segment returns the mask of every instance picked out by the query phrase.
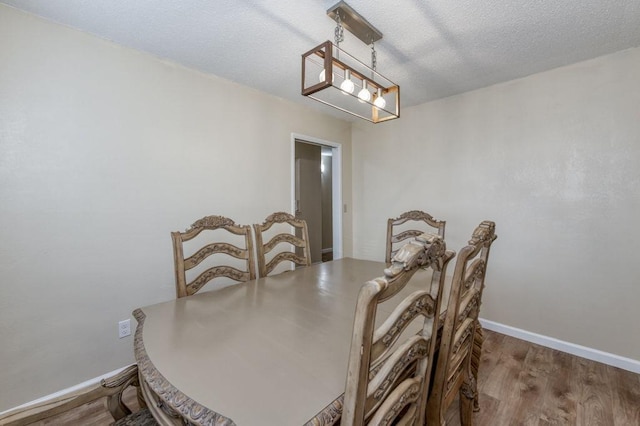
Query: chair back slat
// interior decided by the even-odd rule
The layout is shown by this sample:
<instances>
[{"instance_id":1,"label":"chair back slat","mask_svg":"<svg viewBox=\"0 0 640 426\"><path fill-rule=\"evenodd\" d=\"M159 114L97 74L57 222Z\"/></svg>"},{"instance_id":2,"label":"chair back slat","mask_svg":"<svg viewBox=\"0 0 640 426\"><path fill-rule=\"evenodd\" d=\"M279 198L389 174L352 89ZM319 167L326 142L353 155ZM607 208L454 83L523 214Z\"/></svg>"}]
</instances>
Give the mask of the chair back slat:
<instances>
[{"instance_id":1,"label":"chair back slat","mask_svg":"<svg viewBox=\"0 0 640 426\"><path fill-rule=\"evenodd\" d=\"M285 243L293 245L297 247L304 248L306 244L305 240L294 235L281 233L274 236L264 245L264 253L266 254L272 251L277 245L281 243Z\"/></svg>"},{"instance_id":2,"label":"chair back slat","mask_svg":"<svg viewBox=\"0 0 640 426\"><path fill-rule=\"evenodd\" d=\"M171 232L174 252L174 264L176 283L176 294L178 298L192 295L196 293L209 282L217 278L226 277L238 282L244 282L255 279L255 267L253 241L250 225L238 225L230 218L215 215L204 217L195 222L184 232ZM185 243L193 240L197 237L203 238L204 231L222 231L238 236L244 237L242 247L227 241L208 242L189 256L184 255ZM205 261L208 261L218 254L222 254L236 259L243 260L245 267L241 269L232 265L218 265L215 260L216 265L208 268L191 281L187 280L187 272L197 267Z\"/></svg>"},{"instance_id":3,"label":"chair back slat","mask_svg":"<svg viewBox=\"0 0 640 426\"><path fill-rule=\"evenodd\" d=\"M232 244L222 242L220 243L216 243L208 244L189 257L184 260L186 270L192 269L198 265L208 257L214 254L221 253L240 259L248 260L250 253L245 249L240 248Z\"/></svg>"}]
</instances>

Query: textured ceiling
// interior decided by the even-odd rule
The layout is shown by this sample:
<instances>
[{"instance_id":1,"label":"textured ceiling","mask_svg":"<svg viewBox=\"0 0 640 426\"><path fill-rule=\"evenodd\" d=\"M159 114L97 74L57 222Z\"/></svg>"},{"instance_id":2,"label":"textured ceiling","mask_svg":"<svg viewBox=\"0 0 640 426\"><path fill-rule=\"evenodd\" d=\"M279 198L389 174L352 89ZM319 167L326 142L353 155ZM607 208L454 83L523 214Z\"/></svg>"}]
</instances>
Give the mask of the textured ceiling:
<instances>
[{"instance_id":1,"label":"textured ceiling","mask_svg":"<svg viewBox=\"0 0 640 426\"><path fill-rule=\"evenodd\" d=\"M397 0L391 1L347 0L349 4L385 35L376 45L379 72L401 86L401 106L411 106L640 45L640 0L428 0ZM4 3L60 23L92 33L121 45L127 46L288 99L349 119L351 117L300 95L300 55L326 40L333 40L335 24L325 13L338 0L16 0L0 0ZM344 49L367 64L370 60L369 48L345 30Z\"/></svg>"}]
</instances>

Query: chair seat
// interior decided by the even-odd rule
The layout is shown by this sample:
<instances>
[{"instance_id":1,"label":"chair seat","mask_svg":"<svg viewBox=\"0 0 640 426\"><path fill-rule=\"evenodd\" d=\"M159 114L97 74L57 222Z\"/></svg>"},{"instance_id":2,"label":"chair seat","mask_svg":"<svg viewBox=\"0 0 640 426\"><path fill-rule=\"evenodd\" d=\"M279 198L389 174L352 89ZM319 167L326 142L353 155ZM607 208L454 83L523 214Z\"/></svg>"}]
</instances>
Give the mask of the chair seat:
<instances>
[{"instance_id":1,"label":"chair seat","mask_svg":"<svg viewBox=\"0 0 640 426\"><path fill-rule=\"evenodd\" d=\"M115 426L157 426L158 424L154 418L148 408L144 408L123 418L119 420L114 423Z\"/></svg>"}]
</instances>

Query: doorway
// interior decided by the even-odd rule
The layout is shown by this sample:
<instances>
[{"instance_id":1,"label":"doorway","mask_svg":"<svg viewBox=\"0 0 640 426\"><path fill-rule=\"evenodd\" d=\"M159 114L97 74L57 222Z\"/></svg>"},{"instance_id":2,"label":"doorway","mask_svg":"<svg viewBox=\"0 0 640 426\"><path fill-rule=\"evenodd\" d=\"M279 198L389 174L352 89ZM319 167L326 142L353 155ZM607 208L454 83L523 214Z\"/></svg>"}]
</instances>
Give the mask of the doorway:
<instances>
[{"instance_id":1,"label":"doorway","mask_svg":"<svg viewBox=\"0 0 640 426\"><path fill-rule=\"evenodd\" d=\"M312 263L342 258L342 219L341 208L342 204L341 187L341 145L301 135L292 135L292 210L296 217L303 219L307 222Z\"/></svg>"}]
</instances>

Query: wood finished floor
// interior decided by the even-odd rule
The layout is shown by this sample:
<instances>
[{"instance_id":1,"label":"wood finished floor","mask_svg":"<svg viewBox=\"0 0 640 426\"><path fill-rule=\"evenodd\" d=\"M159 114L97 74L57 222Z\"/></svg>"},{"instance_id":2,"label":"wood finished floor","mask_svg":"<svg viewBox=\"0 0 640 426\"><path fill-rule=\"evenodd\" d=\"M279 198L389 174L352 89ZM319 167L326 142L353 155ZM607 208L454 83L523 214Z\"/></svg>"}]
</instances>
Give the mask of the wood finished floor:
<instances>
[{"instance_id":1,"label":"wood finished floor","mask_svg":"<svg viewBox=\"0 0 640 426\"><path fill-rule=\"evenodd\" d=\"M640 426L640 376L629 372L486 330L479 375L480 411L473 416L475 426L530 425L549 426L553 425L604 426ZM112 424L111 418L103 406L103 402L97 401L55 418L36 424L43 425L84 425L99 426ZM447 413L447 425L460 426L456 402ZM125 402L136 408L135 393L130 387L125 393Z\"/></svg>"},{"instance_id":2,"label":"wood finished floor","mask_svg":"<svg viewBox=\"0 0 640 426\"><path fill-rule=\"evenodd\" d=\"M481 411L474 414L474 424L478 426L507 425L517 425L640 426L640 375L510 337L485 330L485 336L478 379ZM456 406L452 406L447 415L447 425L456 426L460 425Z\"/></svg>"}]
</instances>

